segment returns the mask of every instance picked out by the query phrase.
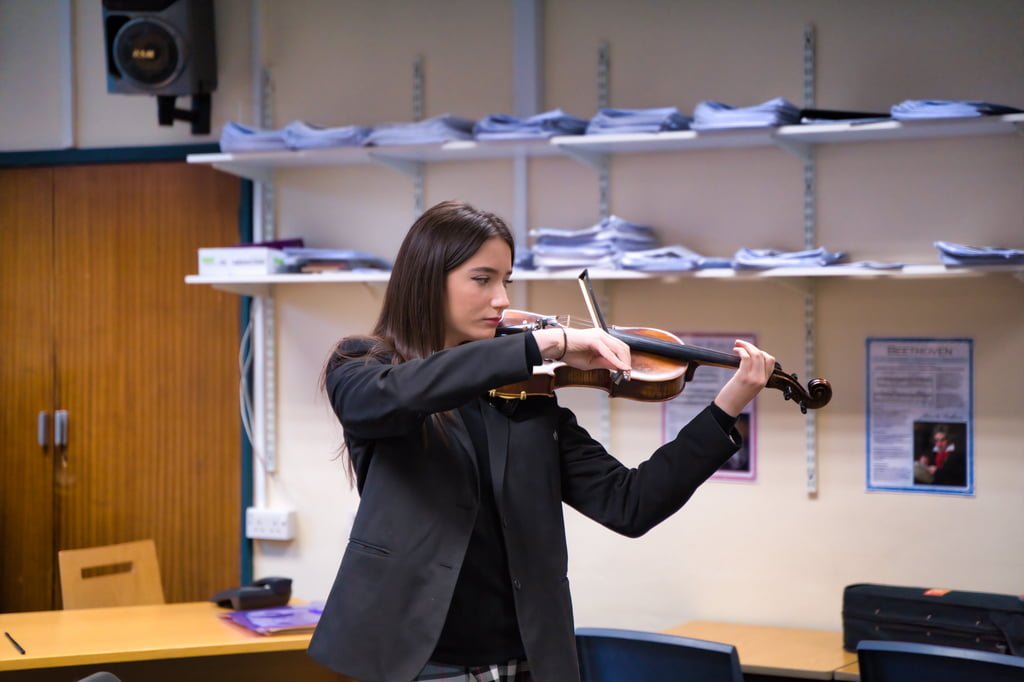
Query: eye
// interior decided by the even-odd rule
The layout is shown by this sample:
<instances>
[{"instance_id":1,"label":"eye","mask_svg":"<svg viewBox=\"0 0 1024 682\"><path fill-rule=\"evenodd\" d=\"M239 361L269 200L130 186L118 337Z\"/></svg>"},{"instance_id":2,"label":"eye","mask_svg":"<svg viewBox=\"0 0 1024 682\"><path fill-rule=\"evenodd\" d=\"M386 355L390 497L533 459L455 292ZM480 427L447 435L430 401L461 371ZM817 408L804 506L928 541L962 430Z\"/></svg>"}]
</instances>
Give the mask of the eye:
<instances>
[{"instance_id":1,"label":"eye","mask_svg":"<svg viewBox=\"0 0 1024 682\"><path fill-rule=\"evenodd\" d=\"M490 278L486 276L477 276L472 279L481 286L485 286L490 282Z\"/></svg>"},{"instance_id":2,"label":"eye","mask_svg":"<svg viewBox=\"0 0 1024 682\"><path fill-rule=\"evenodd\" d=\"M504 281L504 285L507 289L512 283L513 285L513 280L510 278L511 279L507 279Z\"/></svg>"}]
</instances>

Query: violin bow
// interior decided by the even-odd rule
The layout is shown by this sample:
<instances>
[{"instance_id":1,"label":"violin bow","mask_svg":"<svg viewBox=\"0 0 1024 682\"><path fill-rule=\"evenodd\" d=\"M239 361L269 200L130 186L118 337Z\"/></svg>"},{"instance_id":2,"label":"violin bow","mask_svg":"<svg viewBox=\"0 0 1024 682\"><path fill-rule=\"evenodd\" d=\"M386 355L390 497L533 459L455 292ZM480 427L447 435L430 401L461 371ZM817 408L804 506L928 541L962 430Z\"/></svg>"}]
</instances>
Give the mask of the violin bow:
<instances>
[{"instance_id":1,"label":"violin bow","mask_svg":"<svg viewBox=\"0 0 1024 682\"><path fill-rule=\"evenodd\" d=\"M608 332L607 323L598 305L588 273L588 269L584 269L578 278L579 285L583 296L584 301L590 315L593 326ZM612 372L611 378L616 385L623 380L629 380L629 373L621 370L616 370Z\"/></svg>"}]
</instances>

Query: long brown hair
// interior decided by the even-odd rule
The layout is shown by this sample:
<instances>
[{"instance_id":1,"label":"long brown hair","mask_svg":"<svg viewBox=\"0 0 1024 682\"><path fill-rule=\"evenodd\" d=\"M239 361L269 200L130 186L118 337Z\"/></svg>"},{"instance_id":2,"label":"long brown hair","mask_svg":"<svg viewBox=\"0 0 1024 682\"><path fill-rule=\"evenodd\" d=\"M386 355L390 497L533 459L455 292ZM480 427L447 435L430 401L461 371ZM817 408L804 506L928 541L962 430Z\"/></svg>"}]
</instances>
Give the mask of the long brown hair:
<instances>
[{"instance_id":1,"label":"long brown hair","mask_svg":"<svg viewBox=\"0 0 1024 682\"><path fill-rule=\"evenodd\" d=\"M413 224L400 247L387 288L381 312L372 335L384 343L394 352L396 363L415 358L423 358L443 348L445 337L445 313L446 275L474 255L487 240L501 237L514 255L514 243L510 230L502 219L492 213L479 210L463 202L446 201L429 208Z\"/></svg>"},{"instance_id":2,"label":"long brown hair","mask_svg":"<svg viewBox=\"0 0 1024 682\"><path fill-rule=\"evenodd\" d=\"M485 242L496 237L505 241L514 257L514 240L506 223L495 214L480 210L464 202L448 200L429 208L414 222L400 246L386 290L380 314L371 335L367 337L346 337L336 345L321 375L321 391L325 387L327 374L342 362L360 357L369 358L390 354L392 364L429 356L444 348L446 325L446 275L475 254Z\"/></svg>"}]
</instances>

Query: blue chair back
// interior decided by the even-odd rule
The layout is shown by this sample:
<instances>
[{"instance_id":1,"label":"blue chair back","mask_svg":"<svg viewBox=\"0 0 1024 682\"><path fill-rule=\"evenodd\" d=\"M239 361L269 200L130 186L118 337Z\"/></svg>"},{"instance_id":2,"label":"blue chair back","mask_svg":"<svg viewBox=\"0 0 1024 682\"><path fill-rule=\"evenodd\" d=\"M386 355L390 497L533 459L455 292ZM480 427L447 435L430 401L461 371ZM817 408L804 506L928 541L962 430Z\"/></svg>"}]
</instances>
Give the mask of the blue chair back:
<instances>
[{"instance_id":1,"label":"blue chair back","mask_svg":"<svg viewBox=\"0 0 1024 682\"><path fill-rule=\"evenodd\" d=\"M600 628L581 628L576 630L576 642L581 671L581 682L670 682L678 680L693 680L703 682L743 682L737 650L733 645L649 632Z\"/></svg>"},{"instance_id":2,"label":"blue chair back","mask_svg":"<svg viewBox=\"0 0 1024 682\"><path fill-rule=\"evenodd\" d=\"M933 682L1024 682L1024 657L967 649L916 643L887 641L861 641L857 648L859 668L862 682L901 682L917 680Z\"/></svg>"}]
</instances>

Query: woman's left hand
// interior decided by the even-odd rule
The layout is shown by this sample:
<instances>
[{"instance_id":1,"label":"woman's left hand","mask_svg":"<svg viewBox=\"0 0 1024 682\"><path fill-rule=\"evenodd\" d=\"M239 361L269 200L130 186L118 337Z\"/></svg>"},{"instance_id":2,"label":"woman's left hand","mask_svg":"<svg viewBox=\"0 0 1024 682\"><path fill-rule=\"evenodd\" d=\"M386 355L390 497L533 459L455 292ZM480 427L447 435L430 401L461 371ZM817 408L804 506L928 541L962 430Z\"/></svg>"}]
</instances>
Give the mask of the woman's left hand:
<instances>
[{"instance_id":1,"label":"woman's left hand","mask_svg":"<svg viewBox=\"0 0 1024 682\"><path fill-rule=\"evenodd\" d=\"M729 415L735 417L739 415L749 402L753 400L764 387L771 376L775 366L775 358L747 341L736 340L733 350L740 358L740 366L714 399L715 404Z\"/></svg>"}]
</instances>

